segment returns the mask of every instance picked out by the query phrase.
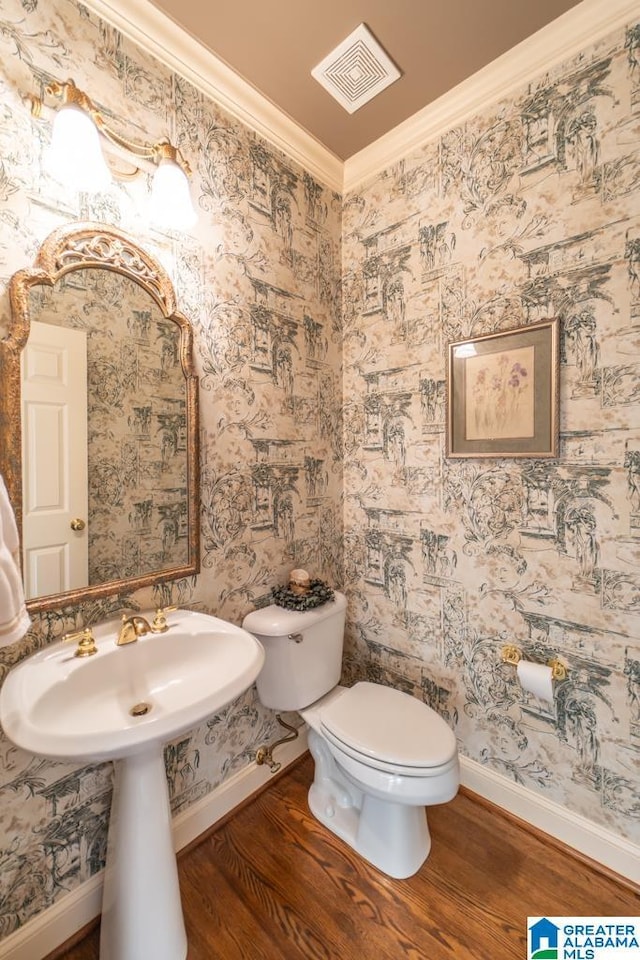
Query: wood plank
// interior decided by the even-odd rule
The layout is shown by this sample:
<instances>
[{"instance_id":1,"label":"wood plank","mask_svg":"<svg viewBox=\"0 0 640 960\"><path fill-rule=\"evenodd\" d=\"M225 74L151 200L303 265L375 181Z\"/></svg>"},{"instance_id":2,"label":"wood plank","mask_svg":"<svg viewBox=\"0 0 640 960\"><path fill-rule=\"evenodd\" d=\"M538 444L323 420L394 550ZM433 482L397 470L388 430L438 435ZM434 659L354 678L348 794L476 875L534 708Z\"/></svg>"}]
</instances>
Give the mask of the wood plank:
<instances>
[{"instance_id":1,"label":"wood plank","mask_svg":"<svg viewBox=\"0 0 640 960\"><path fill-rule=\"evenodd\" d=\"M376 870L311 816L305 799L314 771L309 755L178 860L190 960L487 960L510 960L526 956L526 916L553 915L640 915L640 891L602 872L556 843L464 789L451 803L428 809L433 851L419 872L407 880L392 880ZM98 928L77 944L56 954L56 960L98 960Z\"/></svg>"}]
</instances>

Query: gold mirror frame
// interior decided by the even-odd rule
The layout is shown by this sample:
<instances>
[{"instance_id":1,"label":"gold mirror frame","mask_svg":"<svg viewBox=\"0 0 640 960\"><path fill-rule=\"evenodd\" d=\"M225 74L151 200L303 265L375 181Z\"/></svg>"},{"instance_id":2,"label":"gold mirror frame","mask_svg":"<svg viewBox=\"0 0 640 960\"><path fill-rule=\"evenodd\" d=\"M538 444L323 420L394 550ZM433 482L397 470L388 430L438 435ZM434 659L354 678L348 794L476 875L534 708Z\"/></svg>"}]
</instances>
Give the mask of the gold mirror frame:
<instances>
[{"instance_id":1,"label":"gold mirror frame","mask_svg":"<svg viewBox=\"0 0 640 960\"><path fill-rule=\"evenodd\" d=\"M30 612L42 612L68 605L128 592L165 581L193 575L199 572L199 521L198 380L193 367L193 332L189 321L178 311L172 282L162 267L127 235L114 227L88 221L66 225L53 231L42 244L33 267L20 270L12 276L8 287L13 321L7 339L0 341L0 468L14 508L18 528L22 533L22 449L21 394L21 354L30 333L29 296L31 288L38 285L52 286L68 272L96 268L121 274L138 284L155 301L165 318L176 323L180 331L180 359L185 381L186 413L188 532L188 559L186 564L150 572L139 576L113 580L28 600L27 607Z\"/></svg>"}]
</instances>

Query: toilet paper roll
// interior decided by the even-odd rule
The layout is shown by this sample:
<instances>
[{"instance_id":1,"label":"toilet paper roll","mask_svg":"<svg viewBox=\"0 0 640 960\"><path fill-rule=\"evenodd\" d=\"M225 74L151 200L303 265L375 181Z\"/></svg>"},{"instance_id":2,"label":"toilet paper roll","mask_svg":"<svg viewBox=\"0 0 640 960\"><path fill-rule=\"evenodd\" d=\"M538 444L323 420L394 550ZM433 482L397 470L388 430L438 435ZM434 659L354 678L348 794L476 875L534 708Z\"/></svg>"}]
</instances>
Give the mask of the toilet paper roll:
<instances>
[{"instance_id":1,"label":"toilet paper roll","mask_svg":"<svg viewBox=\"0 0 640 960\"><path fill-rule=\"evenodd\" d=\"M520 660L517 665L517 675L520 683L523 689L533 694L541 700L552 703L554 698L553 689L552 672L552 668L545 665L523 660Z\"/></svg>"}]
</instances>

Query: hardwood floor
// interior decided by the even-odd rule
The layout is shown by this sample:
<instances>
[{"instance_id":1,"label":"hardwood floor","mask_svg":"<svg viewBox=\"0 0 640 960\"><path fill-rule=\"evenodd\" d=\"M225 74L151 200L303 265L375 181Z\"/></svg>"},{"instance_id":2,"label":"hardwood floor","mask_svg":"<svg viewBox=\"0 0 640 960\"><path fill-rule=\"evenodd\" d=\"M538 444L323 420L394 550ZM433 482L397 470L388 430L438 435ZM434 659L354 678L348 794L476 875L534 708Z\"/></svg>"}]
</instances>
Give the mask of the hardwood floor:
<instances>
[{"instance_id":1,"label":"hardwood floor","mask_svg":"<svg viewBox=\"0 0 640 960\"><path fill-rule=\"evenodd\" d=\"M179 857L179 871L189 946L188 960L466 960L523 960L526 956L526 917L545 915L640 915L640 892L596 871L469 793L463 791L451 803L428 810L433 851L416 876L399 882L378 873L310 815L305 798L314 767L308 756L198 845ZM77 945L57 956L62 960L98 960L99 931L95 928Z\"/></svg>"}]
</instances>

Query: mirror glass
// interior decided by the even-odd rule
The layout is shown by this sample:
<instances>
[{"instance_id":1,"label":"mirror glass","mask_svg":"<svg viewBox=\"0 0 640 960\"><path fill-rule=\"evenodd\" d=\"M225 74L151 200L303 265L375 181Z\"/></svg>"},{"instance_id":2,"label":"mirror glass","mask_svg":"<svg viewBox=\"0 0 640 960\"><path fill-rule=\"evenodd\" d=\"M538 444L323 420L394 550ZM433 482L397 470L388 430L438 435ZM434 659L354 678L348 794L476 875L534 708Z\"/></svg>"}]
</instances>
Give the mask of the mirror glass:
<instances>
[{"instance_id":1,"label":"mirror glass","mask_svg":"<svg viewBox=\"0 0 640 960\"><path fill-rule=\"evenodd\" d=\"M192 328L176 308L172 284L159 264L124 234L96 223L63 227L45 240L34 269L17 272L10 284L13 324L9 339L3 342L3 369L9 378L17 378L17 404L3 416L3 442L8 440L3 472L21 525L23 574L29 609L49 609L68 602L115 593L197 572L197 381L192 371Z\"/></svg>"}]
</instances>

